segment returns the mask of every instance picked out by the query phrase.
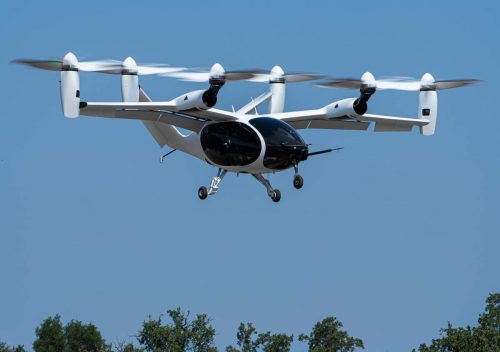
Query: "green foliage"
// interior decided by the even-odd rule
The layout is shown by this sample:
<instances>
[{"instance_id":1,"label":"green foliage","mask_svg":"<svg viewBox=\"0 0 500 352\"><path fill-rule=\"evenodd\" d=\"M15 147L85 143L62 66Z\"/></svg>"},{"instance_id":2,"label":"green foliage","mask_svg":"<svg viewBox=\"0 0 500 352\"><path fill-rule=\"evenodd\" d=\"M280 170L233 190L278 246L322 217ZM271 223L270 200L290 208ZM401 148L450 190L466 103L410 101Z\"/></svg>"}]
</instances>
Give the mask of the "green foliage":
<instances>
[{"instance_id":1,"label":"green foliage","mask_svg":"<svg viewBox=\"0 0 500 352\"><path fill-rule=\"evenodd\" d=\"M109 351L110 347L106 343L101 334L94 324L84 324L80 321L71 320L64 328L65 342L65 352L102 352Z\"/></svg>"},{"instance_id":2,"label":"green foliage","mask_svg":"<svg viewBox=\"0 0 500 352\"><path fill-rule=\"evenodd\" d=\"M142 328L137 337L138 341L144 348L147 352L184 352L188 351L195 352L216 352L217 350L214 344L215 329L210 324L210 319L204 314L199 315L191 322L188 321L189 312L185 313L178 309L168 311L167 313L172 321L172 324L163 324L161 315L156 321L150 318L143 322Z\"/></svg>"},{"instance_id":3,"label":"green foliage","mask_svg":"<svg viewBox=\"0 0 500 352\"><path fill-rule=\"evenodd\" d=\"M232 346L226 346L226 352L256 352L258 347L259 347L260 343L257 338L257 332L255 328L251 322L246 324L240 323L237 333L236 338L237 336L237 345L241 348L239 349Z\"/></svg>"},{"instance_id":4,"label":"green foliage","mask_svg":"<svg viewBox=\"0 0 500 352\"><path fill-rule=\"evenodd\" d=\"M360 348L364 349L364 345L362 340L358 338L354 338L348 335L348 333L342 330L343 324L334 317L327 317L320 322L316 323L311 333L308 335L303 334L299 335L299 341L308 342L309 352L353 352L356 348Z\"/></svg>"},{"instance_id":5,"label":"green foliage","mask_svg":"<svg viewBox=\"0 0 500 352\"><path fill-rule=\"evenodd\" d=\"M279 334L272 334L269 332L258 334L252 323L248 323L246 324L240 323L236 337L237 337L237 344L240 349L232 346L226 346L226 352L256 352L260 347L263 352L289 352L293 339L293 335Z\"/></svg>"},{"instance_id":6,"label":"green foliage","mask_svg":"<svg viewBox=\"0 0 500 352\"><path fill-rule=\"evenodd\" d=\"M40 326L36 328L35 335L36 333L36 338L33 344L33 349L37 352L64 352L65 348L65 338L63 326L60 320L60 316L56 315L55 317L50 317L44 320Z\"/></svg>"},{"instance_id":7,"label":"green foliage","mask_svg":"<svg viewBox=\"0 0 500 352\"><path fill-rule=\"evenodd\" d=\"M433 339L430 345L422 344L419 347L419 352L453 352L457 351L462 352L500 352L500 293L490 294L486 301L487 305L484 313L479 316L477 328L468 326L464 328L459 327L455 329L449 322L447 328L441 329L441 338Z\"/></svg>"},{"instance_id":8,"label":"green foliage","mask_svg":"<svg viewBox=\"0 0 500 352\"><path fill-rule=\"evenodd\" d=\"M10 347L5 343L1 341L0 342L0 352L26 352L23 345L19 345L15 347Z\"/></svg>"},{"instance_id":9,"label":"green foliage","mask_svg":"<svg viewBox=\"0 0 500 352\"><path fill-rule=\"evenodd\" d=\"M135 347L132 343L120 342L116 344L113 350L115 352L144 352L144 350L140 348Z\"/></svg>"},{"instance_id":10,"label":"green foliage","mask_svg":"<svg viewBox=\"0 0 500 352\"><path fill-rule=\"evenodd\" d=\"M190 336L192 351L195 352L216 352L217 348L214 346L214 342L213 340L216 333L215 329L210 325L210 320L206 314L198 314L191 324Z\"/></svg>"},{"instance_id":11,"label":"green foliage","mask_svg":"<svg viewBox=\"0 0 500 352\"><path fill-rule=\"evenodd\" d=\"M112 346L108 345L95 325L74 320L63 326L59 315L45 319L35 330L36 338L33 344L34 352L207 352L218 352L213 342L216 332L206 314L199 314L193 319L189 320L189 313L178 309L166 311L171 322L165 323L162 316L155 320L151 318L143 322L142 328L136 337L141 347L135 347L132 343L122 342ZM479 315L477 327L453 327L449 322L447 327L440 330L440 337L432 340L429 345L421 344L418 349L419 352L500 352L500 293L493 293L487 297L485 311ZM334 317L328 317L315 324L309 335L299 334L299 341L307 342L309 352L354 352L358 348L365 349L362 339L351 337L343 328L343 324ZM293 336L280 333L274 334L270 332L258 333L252 323L240 323L236 336L236 346L227 346L225 352L289 352L293 341ZM26 352L24 346L11 347L0 340L0 352Z\"/></svg>"},{"instance_id":12,"label":"green foliage","mask_svg":"<svg viewBox=\"0 0 500 352\"><path fill-rule=\"evenodd\" d=\"M259 334L258 340L262 348L263 352L289 352L293 341L293 335L288 335L281 333L276 334L272 334L269 332Z\"/></svg>"},{"instance_id":13,"label":"green foliage","mask_svg":"<svg viewBox=\"0 0 500 352\"><path fill-rule=\"evenodd\" d=\"M72 320L65 326L61 323L60 316L56 315L57 316L46 318L36 330L36 338L33 344L33 349L37 352L103 352L110 351L110 346L108 346L98 330L93 324L83 324L82 322Z\"/></svg>"}]
</instances>

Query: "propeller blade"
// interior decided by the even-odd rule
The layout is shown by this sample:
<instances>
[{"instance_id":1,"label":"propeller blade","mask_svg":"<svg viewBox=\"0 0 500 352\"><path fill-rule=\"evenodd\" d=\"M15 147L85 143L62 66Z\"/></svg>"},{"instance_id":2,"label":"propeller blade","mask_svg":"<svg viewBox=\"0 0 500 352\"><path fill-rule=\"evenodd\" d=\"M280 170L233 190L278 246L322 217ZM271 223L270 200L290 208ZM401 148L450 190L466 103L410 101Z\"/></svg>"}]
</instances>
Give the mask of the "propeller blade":
<instances>
[{"instance_id":1,"label":"propeller blade","mask_svg":"<svg viewBox=\"0 0 500 352\"><path fill-rule=\"evenodd\" d=\"M324 75L312 73L291 73L283 75L285 83L296 83L315 80L323 79ZM268 83L272 76L268 73L255 72L255 76L247 80L251 82L264 83Z\"/></svg>"},{"instance_id":2,"label":"propeller blade","mask_svg":"<svg viewBox=\"0 0 500 352\"><path fill-rule=\"evenodd\" d=\"M138 68L138 74L141 75L157 75L168 74L181 71L186 70L186 68L180 67L173 67L165 65L140 65L136 68Z\"/></svg>"},{"instance_id":3,"label":"propeller blade","mask_svg":"<svg viewBox=\"0 0 500 352\"><path fill-rule=\"evenodd\" d=\"M255 77L264 73L266 71L259 69L248 69L246 70L237 70L227 71L225 72L225 76L226 80L232 81L245 80L251 80Z\"/></svg>"},{"instance_id":4,"label":"propeller blade","mask_svg":"<svg viewBox=\"0 0 500 352\"><path fill-rule=\"evenodd\" d=\"M121 69L121 64L119 61L111 60L98 60L94 61L87 61L77 62L74 67L81 71L97 72L111 73L116 70L119 73ZM40 69L54 71L59 71L63 70L64 62L61 60L45 60L23 59L17 59L12 61L12 63L20 64Z\"/></svg>"},{"instance_id":5,"label":"propeller blade","mask_svg":"<svg viewBox=\"0 0 500 352\"><path fill-rule=\"evenodd\" d=\"M323 79L324 75L312 73L289 73L289 74L284 75L286 83L295 83L309 81Z\"/></svg>"},{"instance_id":6,"label":"propeller blade","mask_svg":"<svg viewBox=\"0 0 500 352\"><path fill-rule=\"evenodd\" d=\"M184 72L180 71L182 72L175 72L160 74L160 76L167 77L171 77L176 78L183 81L194 82L207 82L210 78L210 73L208 72Z\"/></svg>"},{"instance_id":7,"label":"propeller blade","mask_svg":"<svg viewBox=\"0 0 500 352\"><path fill-rule=\"evenodd\" d=\"M481 82L480 80L472 79L458 79L454 80L440 80L435 82L436 90L455 88L464 86L474 84Z\"/></svg>"},{"instance_id":8,"label":"propeller blade","mask_svg":"<svg viewBox=\"0 0 500 352\"><path fill-rule=\"evenodd\" d=\"M247 80L250 82L263 83L268 83L270 79L270 75L267 73L265 74L258 74L253 77Z\"/></svg>"},{"instance_id":9,"label":"propeller blade","mask_svg":"<svg viewBox=\"0 0 500 352\"><path fill-rule=\"evenodd\" d=\"M346 78L339 78L337 79L333 79L315 84L316 87L325 88L336 88L353 89L357 89L361 88L362 84L362 81L358 79Z\"/></svg>"},{"instance_id":10,"label":"propeller blade","mask_svg":"<svg viewBox=\"0 0 500 352\"><path fill-rule=\"evenodd\" d=\"M19 64L28 66L40 69L54 71L59 71L62 69L63 63L61 60L44 60L22 59L17 59L10 62L12 63Z\"/></svg>"},{"instance_id":11,"label":"propeller blade","mask_svg":"<svg viewBox=\"0 0 500 352\"><path fill-rule=\"evenodd\" d=\"M419 91L421 87L421 82L416 80L407 80L405 81L389 79L380 80L376 81L376 90L391 90L412 91Z\"/></svg>"},{"instance_id":12,"label":"propeller blade","mask_svg":"<svg viewBox=\"0 0 500 352\"><path fill-rule=\"evenodd\" d=\"M77 63L77 67L80 71L93 72L99 72L103 71L116 69L121 68L121 64L119 61L111 60L98 60L94 61L87 61L79 62Z\"/></svg>"}]
</instances>

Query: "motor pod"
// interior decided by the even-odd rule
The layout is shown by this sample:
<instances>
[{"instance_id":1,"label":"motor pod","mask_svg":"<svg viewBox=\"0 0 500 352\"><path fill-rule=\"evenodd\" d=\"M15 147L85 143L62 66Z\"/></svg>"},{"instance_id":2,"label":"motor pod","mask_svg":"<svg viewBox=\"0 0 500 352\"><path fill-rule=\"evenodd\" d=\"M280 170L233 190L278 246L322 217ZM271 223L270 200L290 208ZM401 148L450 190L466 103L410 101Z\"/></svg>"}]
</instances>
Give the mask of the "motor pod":
<instances>
[{"instance_id":1,"label":"motor pod","mask_svg":"<svg viewBox=\"0 0 500 352\"><path fill-rule=\"evenodd\" d=\"M419 95L419 106L418 117L421 119L427 119L430 121L429 124L420 127L420 131L422 135L430 136L434 134L435 132L437 118L438 100L436 90L432 88L435 87L435 82L434 77L430 74L426 72L421 79L421 87Z\"/></svg>"},{"instance_id":2,"label":"motor pod","mask_svg":"<svg viewBox=\"0 0 500 352\"><path fill-rule=\"evenodd\" d=\"M80 94L80 83L78 69L78 61L75 55L70 52L65 55L63 59L63 65L61 69L61 75L60 88L62 108L64 116L68 118L75 118L79 116Z\"/></svg>"},{"instance_id":3,"label":"motor pod","mask_svg":"<svg viewBox=\"0 0 500 352\"><path fill-rule=\"evenodd\" d=\"M376 89L376 81L373 75L369 72L365 72L361 77L360 98L356 99L353 105L353 109L358 115L362 115L366 113L368 108L367 103L371 96L375 93Z\"/></svg>"},{"instance_id":4,"label":"motor pod","mask_svg":"<svg viewBox=\"0 0 500 352\"><path fill-rule=\"evenodd\" d=\"M357 114L354 108L357 98L349 98L345 99L332 103L325 107L325 114L327 118L338 118L342 117L355 115Z\"/></svg>"},{"instance_id":5,"label":"motor pod","mask_svg":"<svg viewBox=\"0 0 500 352\"><path fill-rule=\"evenodd\" d=\"M220 64L216 64L211 67L209 81L210 87L206 90L201 90L190 92L175 99L175 104L178 111L182 111L194 109L206 110L215 106L217 102L217 96L219 91L225 83L225 72L223 68Z\"/></svg>"},{"instance_id":6,"label":"motor pod","mask_svg":"<svg viewBox=\"0 0 500 352\"><path fill-rule=\"evenodd\" d=\"M174 99L175 109L177 111L185 111L193 109L202 110L206 110L212 107L215 101L210 101L204 102L204 95L206 100L206 90L196 90L198 91L193 91L182 95Z\"/></svg>"},{"instance_id":7,"label":"motor pod","mask_svg":"<svg viewBox=\"0 0 500 352\"><path fill-rule=\"evenodd\" d=\"M129 57L124 60L122 64L121 77L121 88L122 98L124 102L139 102L139 91L138 70L137 65L134 59Z\"/></svg>"},{"instance_id":8,"label":"motor pod","mask_svg":"<svg viewBox=\"0 0 500 352\"><path fill-rule=\"evenodd\" d=\"M279 66L274 66L271 71L269 77L270 91L272 94L269 103L269 113L280 113L284 111L285 101L285 80L284 73L283 69Z\"/></svg>"}]
</instances>

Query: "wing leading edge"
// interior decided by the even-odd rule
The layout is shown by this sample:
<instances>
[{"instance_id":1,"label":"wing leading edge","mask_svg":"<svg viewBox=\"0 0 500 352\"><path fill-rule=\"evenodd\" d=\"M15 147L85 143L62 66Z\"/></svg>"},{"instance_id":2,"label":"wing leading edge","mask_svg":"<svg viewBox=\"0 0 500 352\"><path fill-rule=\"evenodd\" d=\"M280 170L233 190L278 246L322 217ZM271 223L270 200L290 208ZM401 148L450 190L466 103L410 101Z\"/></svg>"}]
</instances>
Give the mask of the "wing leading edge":
<instances>
[{"instance_id":1,"label":"wing leading edge","mask_svg":"<svg viewBox=\"0 0 500 352\"><path fill-rule=\"evenodd\" d=\"M319 129L359 130L367 130L372 122L375 124L374 132L408 132L412 130L413 126L425 126L431 122L427 119L419 119L371 114L357 115L345 115L334 117L329 117L326 109L311 110L292 112L273 114L268 116L280 119L288 123L297 129L306 129L310 128Z\"/></svg>"}]
</instances>

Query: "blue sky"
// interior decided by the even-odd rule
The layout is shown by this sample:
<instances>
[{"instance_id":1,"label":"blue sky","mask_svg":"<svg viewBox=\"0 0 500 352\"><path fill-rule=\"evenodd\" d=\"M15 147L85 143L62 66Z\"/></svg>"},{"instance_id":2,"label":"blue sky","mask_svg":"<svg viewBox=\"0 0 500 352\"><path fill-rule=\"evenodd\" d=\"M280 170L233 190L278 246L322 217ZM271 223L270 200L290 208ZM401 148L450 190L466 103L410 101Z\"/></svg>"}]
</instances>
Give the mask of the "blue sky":
<instances>
[{"instance_id":1,"label":"blue sky","mask_svg":"<svg viewBox=\"0 0 500 352\"><path fill-rule=\"evenodd\" d=\"M499 5L493 1L462 2L446 1L271 2L267 1L132 2L2 1L0 5L0 93L3 110L0 142L0 340L31 346L35 327L46 317L60 312L64 320L77 319L96 323L110 342L126 339L138 331L142 320L177 306L213 316L220 348L232 343L239 321L253 321L261 331L307 332L317 320L332 314L340 319L350 333L364 340L367 351L408 351L435 336L448 320L457 325L474 324L488 293L500 290L499 270L500 124L498 94L500 47ZM280 204L271 203L262 186L248 176L227 175L218 194L201 203L195 194L200 185L208 185L217 170L182 153L174 153L163 166L157 160L162 152L140 123L92 118L64 119L59 105L58 75L11 65L10 60L21 57L60 57L69 51L88 59L133 57L139 62L157 62L194 67L208 67L218 61L228 69L281 65L287 71L316 71L335 76L359 76L368 69L375 75L422 76L426 71L441 79L471 77L485 81L476 87L440 92L437 134L427 139L418 134L329 131L306 131L301 134L314 148L345 147L341 152L315 157L300 165L306 186L298 192L292 187L292 170L269 177L283 195ZM317 89L305 83L287 87L287 110L320 107L356 92ZM416 117L418 94L379 92L370 101L369 112ZM120 100L119 78L88 74L81 77L82 97L87 100L114 101ZM161 78L141 77L142 85L154 99L165 100L203 86ZM238 83L222 88L218 108L239 107L268 88L264 85ZM295 344L295 352L306 346Z\"/></svg>"}]
</instances>

